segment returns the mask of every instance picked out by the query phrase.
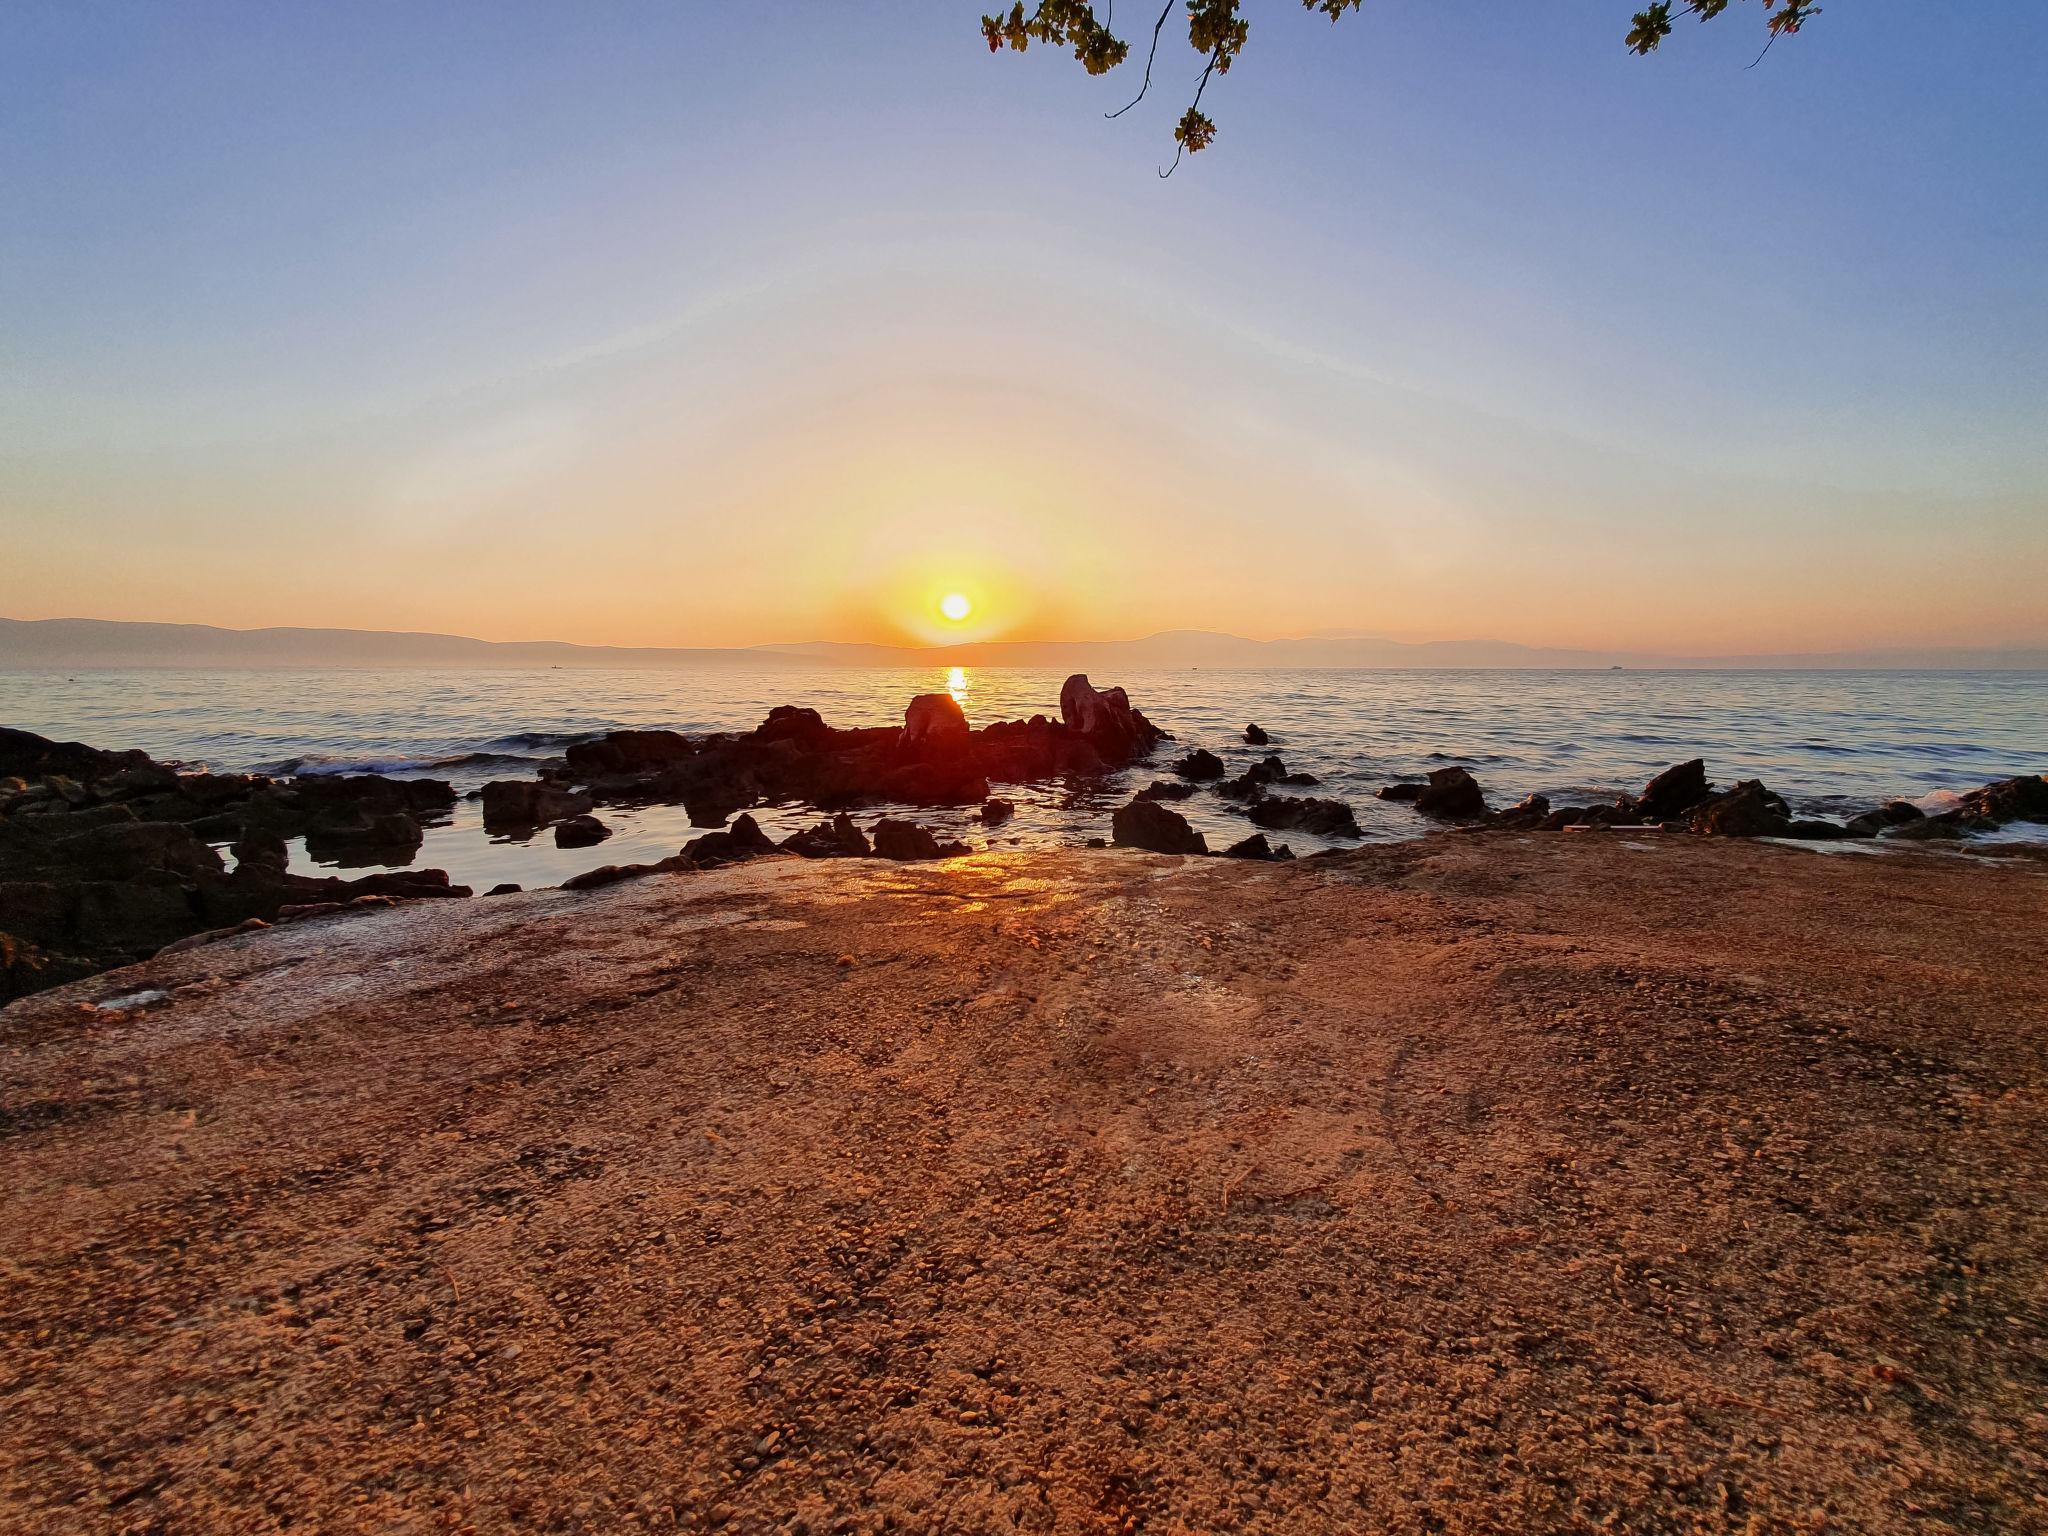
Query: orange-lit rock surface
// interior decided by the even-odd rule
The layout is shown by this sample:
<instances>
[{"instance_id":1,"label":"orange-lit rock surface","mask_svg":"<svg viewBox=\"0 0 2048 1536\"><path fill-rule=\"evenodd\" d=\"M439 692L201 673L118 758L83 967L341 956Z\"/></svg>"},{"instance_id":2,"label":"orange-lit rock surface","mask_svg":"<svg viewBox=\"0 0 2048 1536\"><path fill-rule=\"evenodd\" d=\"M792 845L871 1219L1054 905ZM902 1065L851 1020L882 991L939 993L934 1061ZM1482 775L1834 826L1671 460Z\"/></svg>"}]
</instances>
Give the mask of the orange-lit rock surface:
<instances>
[{"instance_id":1,"label":"orange-lit rock surface","mask_svg":"<svg viewBox=\"0 0 2048 1536\"><path fill-rule=\"evenodd\" d=\"M1651 835L1442 836L1285 866L1086 852L977 857L924 866L790 861L314 921L209 945L22 1001L0 1017L0 1527L10 1532L582 1530L2018 1532L2048 1529L2048 865L2037 856L1830 852Z\"/></svg>"}]
</instances>

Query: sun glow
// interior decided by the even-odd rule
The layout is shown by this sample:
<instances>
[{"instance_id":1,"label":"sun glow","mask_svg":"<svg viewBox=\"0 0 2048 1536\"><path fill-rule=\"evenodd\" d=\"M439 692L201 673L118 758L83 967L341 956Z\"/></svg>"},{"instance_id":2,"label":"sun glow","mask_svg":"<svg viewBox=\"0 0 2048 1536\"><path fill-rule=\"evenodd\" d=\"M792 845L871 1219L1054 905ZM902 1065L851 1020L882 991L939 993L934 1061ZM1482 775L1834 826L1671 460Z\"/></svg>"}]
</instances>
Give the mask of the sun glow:
<instances>
[{"instance_id":1,"label":"sun glow","mask_svg":"<svg viewBox=\"0 0 2048 1536\"><path fill-rule=\"evenodd\" d=\"M958 592L951 592L940 599L939 611L948 620L956 623L965 621L972 614L973 606L967 596Z\"/></svg>"}]
</instances>

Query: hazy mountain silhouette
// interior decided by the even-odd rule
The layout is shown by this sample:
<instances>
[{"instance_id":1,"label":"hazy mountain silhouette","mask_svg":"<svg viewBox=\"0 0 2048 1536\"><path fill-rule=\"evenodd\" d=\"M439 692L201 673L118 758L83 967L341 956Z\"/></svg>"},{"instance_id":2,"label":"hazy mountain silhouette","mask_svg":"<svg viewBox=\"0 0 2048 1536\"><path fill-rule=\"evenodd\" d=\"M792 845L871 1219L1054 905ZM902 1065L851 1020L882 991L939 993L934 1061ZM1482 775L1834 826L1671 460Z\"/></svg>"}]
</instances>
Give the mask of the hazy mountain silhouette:
<instances>
[{"instance_id":1,"label":"hazy mountain silhouette","mask_svg":"<svg viewBox=\"0 0 2048 1536\"><path fill-rule=\"evenodd\" d=\"M553 641L501 642L430 633L298 628L228 629L211 626L74 619L0 620L0 668L281 667L614 668L840 666L1018 666L1073 670L1213 668L1577 668L1628 667L2048 669L2048 647L1980 649L1920 647L1831 653L1716 656L1543 648L1485 639L1408 643L1343 632L1265 641L1206 631L1174 630L1131 640L985 642L926 648L831 642L803 642L744 648L614 647Z\"/></svg>"}]
</instances>

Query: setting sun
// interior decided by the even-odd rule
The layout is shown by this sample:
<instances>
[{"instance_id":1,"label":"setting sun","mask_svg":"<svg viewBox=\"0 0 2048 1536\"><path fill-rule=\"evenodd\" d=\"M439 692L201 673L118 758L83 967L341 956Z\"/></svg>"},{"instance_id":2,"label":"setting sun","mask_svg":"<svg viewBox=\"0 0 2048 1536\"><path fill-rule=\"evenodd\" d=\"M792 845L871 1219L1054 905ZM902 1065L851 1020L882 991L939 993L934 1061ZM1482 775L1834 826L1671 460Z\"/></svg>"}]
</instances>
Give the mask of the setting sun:
<instances>
[{"instance_id":1,"label":"setting sun","mask_svg":"<svg viewBox=\"0 0 2048 1536\"><path fill-rule=\"evenodd\" d=\"M944 595L939 604L939 610L946 619L957 623L966 620L972 612L972 604L966 596L957 592Z\"/></svg>"}]
</instances>

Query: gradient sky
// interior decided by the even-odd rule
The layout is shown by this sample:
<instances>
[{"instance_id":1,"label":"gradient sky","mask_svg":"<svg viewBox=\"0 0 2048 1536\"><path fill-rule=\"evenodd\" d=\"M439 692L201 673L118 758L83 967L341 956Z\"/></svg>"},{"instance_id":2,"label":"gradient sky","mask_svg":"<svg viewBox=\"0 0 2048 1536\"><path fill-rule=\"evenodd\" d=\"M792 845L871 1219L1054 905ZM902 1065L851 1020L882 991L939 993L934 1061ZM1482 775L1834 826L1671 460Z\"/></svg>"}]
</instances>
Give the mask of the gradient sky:
<instances>
[{"instance_id":1,"label":"gradient sky","mask_svg":"<svg viewBox=\"0 0 2048 1536\"><path fill-rule=\"evenodd\" d=\"M1463 7L1373 1L1335 29L1282 0L1254 4L1248 50L1210 92L1216 147L1157 179L1199 60L1163 46L1157 97L1114 123L1136 70L1094 80L1053 52L990 57L968 2L245 4L17 4L0 19L0 614L396 628L630 644L937 639L936 595L956 587L978 598L969 638L1125 637L1175 627L1727 652L2048 640L2048 4L1983 0L1961 21L1928 2L1844 0L1749 70L1764 32L1755 0L1637 60L1620 46L1633 0Z\"/></svg>"}]
</instances>

